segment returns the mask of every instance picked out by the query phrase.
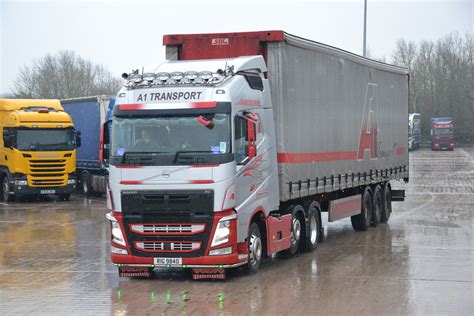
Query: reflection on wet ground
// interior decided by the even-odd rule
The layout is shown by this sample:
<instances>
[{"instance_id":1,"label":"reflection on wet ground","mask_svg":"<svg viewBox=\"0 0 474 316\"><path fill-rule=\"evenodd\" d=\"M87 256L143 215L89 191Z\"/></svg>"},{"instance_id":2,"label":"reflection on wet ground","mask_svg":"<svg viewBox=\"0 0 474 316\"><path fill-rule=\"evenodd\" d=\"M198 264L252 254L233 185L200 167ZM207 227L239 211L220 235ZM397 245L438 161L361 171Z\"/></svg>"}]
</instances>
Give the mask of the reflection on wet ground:
<instances>
[{"instance_id":1,"label":"reflection on wet ground","mask_svg":"<svg viewBox=\"0 0 474 316\"><path fill-rule=\"evenodd\" d=\"M448 152L434 152L423 150L410 153L411 181L407 187L407 200L403 203L394 203L394 211L388 225L382 225L363 233L353 231L349 219L325 225L325 240L315 252L302 254L287 260L271 259L266 261L257 275L251 276L240 270L232 271L226 281L192 281L189 273L172 270L159 271L153 280L120 278L109 261L108 228L105 218L105 201L100 198L88 199L75 195L70 202L21 202L13 204L0 203L0 314L33 313L79 313L124 315L129 314L181 313L186 314L251 314L306 314L310 313L377 314L472 314L474 309L474 249L472 229L474 204L474 148L466 148Z\"/></svg>"}]
</instances>

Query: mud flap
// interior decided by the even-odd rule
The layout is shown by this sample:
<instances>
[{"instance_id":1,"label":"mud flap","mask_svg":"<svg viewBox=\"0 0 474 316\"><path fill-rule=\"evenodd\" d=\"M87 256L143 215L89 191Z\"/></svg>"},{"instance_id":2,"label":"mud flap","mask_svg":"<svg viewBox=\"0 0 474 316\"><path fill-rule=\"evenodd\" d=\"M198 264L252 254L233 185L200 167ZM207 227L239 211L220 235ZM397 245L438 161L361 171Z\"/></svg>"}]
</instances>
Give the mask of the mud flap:
<instances>
[{"instance_id":1,"label":"mud flap","mask_svg":"<svg viewBox=\"0 0 474 316\"><path fill-rule=\"evenodd\" d=\"M119 272L119 277L144 277L148 278L152 276L153 271L151 268L147 267L120 267L118 268Z\"/></svg>"},{"instance_id":2,"label":"mud flap","mask_svg":"<svg viewBox=\"0 0 474 316\"><path fill-rule=\"evenodd\" d=\"M220 279L224 280L225 278L225 269L221 268L197 268L192 270L192 275L194 280L203 279Z\"/></svg>"}]
</instances>

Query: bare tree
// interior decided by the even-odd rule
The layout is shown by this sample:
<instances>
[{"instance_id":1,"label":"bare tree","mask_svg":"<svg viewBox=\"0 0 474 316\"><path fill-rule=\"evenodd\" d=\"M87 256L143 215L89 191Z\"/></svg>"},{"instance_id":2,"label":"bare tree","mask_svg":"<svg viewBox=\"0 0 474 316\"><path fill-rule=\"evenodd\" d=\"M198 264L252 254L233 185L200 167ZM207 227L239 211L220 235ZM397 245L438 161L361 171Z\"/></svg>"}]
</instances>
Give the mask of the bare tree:
<instances>
[{"instance_id":1,"label":"bare tree","mask_svg":"<svg viewBox=\"0 0 474 316\"><path fill-rule=\"evenodd\" d=\"M454 118L456 133L459 139L466 141L474 141L474 127L472 123L474 119L474 38L471 33L462 38L458 34L453 33L437 41L423 41L417 45L402 39L397 42L396 48L392 56L392 62L405 67L409 69L411 78L410 97L410 111L420 112L422 116L422 133L428 136L430 128L430 119L434 117L449 116Z\"/></svg>"},{"instance_id":2,"label":"bare tree","mask_svg":"<svg viewBox=\"0 0 474 316\"><path fill-rule=\"evenodd\" d=\"M35 61L30 66L25 66L20 69L19 74L14 83L14 87L12 93L16 98L69 98L94 95L108 95L115 94L120 88L121 82L119 78L113 77L109 71L103 66L94 64L89 60L85 60L72 51L61 51L54 55L49 54Z\"/></svg>"}]
</instances>

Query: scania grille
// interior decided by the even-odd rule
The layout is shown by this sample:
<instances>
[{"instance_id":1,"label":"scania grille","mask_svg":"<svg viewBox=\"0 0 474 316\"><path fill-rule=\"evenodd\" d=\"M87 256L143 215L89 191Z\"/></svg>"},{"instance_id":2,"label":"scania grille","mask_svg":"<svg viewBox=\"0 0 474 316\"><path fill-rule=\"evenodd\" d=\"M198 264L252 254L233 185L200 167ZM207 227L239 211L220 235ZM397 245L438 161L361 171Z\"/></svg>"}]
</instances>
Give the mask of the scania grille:
<instances>
[{"instance_id":1,"label":"scania grille","mask_svg":"<svg viewBox=\"0 0 474 316\"><path fill-rule=\"evenodd\" d=\"M149 252L191 252L196 251L200 249L201 244L200 242L184 241L135 241L135 248L142 251Z\"/></svg>"},{"instance_id":2,"label":"scania grille","mask_svg":"<svg viewBox=\"0 0 474 316\"><path fill-rule=\"evenodd\" d=\"M181 257L186 258L204 256L211 234L213 219L214 195L212 190L153 190L137 191L121 191L122 211L122 217L126 235L132 254L141 257L156 257L158 251L160 257Z\"/></svg>"},{"instance_id":3,"label":"scania grille","mask_svg":"<svg viewBox=\"0 0 474 316\"><path fill-rule=\"evenodd\" d=\"M63 159L29 159L30 175L30 185L38 187L62 186L67 184L67 176L65 173L67 160Z\"/></svg>"},{"instance_id":4,"label":"scania grille","mask_svg":"<svg viewBox=\"0 0 474 316\"><path fill-rule=\"evenodd\" d=\"M148 235L154 235L171 234L175 235L186 234L196 234L200 233L204 231L206 226L205 224L131 224L130 227L131 231L139 234Z\"/></svg>"}]
</instances>

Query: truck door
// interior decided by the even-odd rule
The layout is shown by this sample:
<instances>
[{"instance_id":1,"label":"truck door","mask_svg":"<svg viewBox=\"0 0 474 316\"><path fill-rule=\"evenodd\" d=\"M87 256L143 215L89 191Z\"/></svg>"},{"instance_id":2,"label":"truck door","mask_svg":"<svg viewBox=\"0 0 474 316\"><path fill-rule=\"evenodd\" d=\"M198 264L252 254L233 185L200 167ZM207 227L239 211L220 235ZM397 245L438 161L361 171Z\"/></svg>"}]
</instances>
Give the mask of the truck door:
<instances>
[{"instance_id":1,"label":"truck door","mask_svg":"<svg viewBox=\"0 0 474 316\"><path fill-rule=\"evenodd\" d=\"M234 152L237 165L236 190L236 204L237 208L244 206L243 204L251 195L255 193L257 182L258 170L258 166L255 162L258 154L256 145L257 139L257 129L259 122L258 116L252 113L246 112L241 112L235 116L235 131Z\"/></svg>"}]
</instances>

